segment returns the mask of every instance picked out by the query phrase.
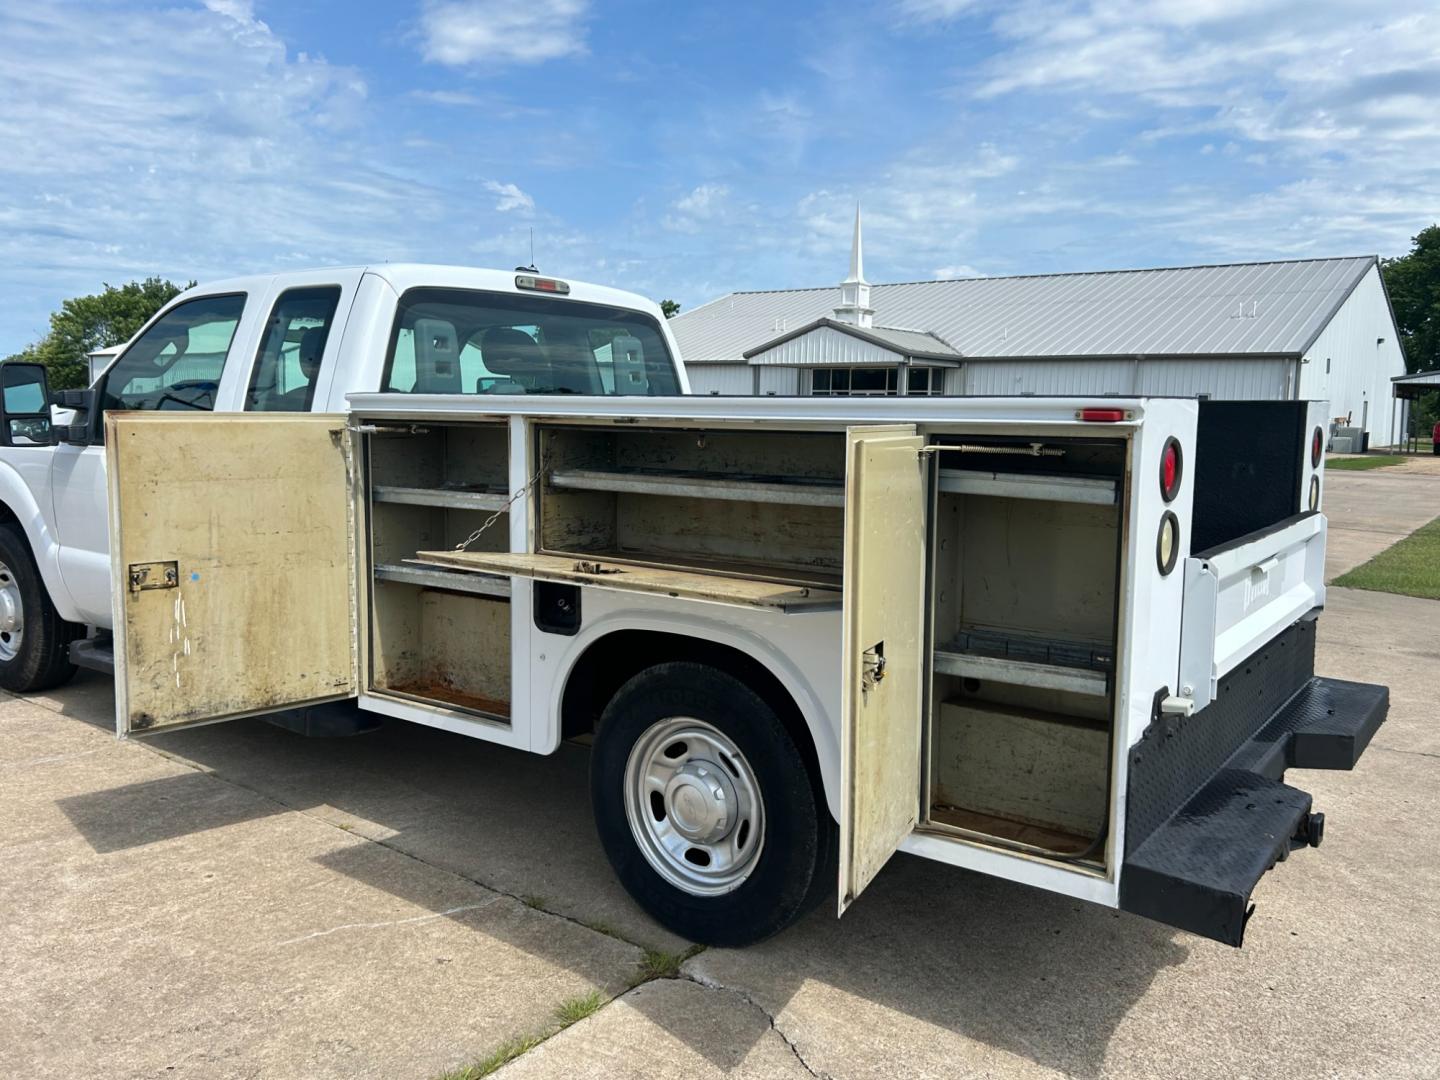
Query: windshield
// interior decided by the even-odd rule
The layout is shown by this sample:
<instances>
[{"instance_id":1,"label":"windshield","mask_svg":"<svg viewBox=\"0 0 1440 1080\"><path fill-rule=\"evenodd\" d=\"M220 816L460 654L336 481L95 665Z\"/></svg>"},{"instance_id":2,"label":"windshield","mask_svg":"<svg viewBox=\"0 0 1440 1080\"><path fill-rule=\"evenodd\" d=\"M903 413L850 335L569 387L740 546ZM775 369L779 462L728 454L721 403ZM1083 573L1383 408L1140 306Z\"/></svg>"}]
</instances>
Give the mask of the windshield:
<instances>
[{"instance_id":1,"label":"windshield","mask_svg":"<svg viewBox=\"0 0 1440 1080\"><path fill-rule=\"evenodd\" d=\"M388 351L384 390L403 393L648 395L674 395L680 392L674 365L656 319L633 310L555 298L463 290L426 288L407 291L400 301Z\"/></svg>"}]
</instances>

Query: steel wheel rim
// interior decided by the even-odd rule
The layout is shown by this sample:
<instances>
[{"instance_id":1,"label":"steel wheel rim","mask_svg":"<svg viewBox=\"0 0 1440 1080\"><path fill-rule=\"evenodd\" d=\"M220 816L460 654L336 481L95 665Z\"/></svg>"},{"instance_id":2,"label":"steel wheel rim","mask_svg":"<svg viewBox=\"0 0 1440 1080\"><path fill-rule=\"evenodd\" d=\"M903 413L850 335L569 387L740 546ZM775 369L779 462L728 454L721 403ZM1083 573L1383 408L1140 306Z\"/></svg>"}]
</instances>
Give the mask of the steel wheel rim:
<instances>
[{"instance_id":1,"label":"steel wheel rim","mask_svg":"<svg viewBox=\"0 0 1440 1080\"><path fill-rule=\"evenodd\" d=\"M0 561L0 662L13 661L19 654L23 633L23 606L18 582L8 565Z\"/></svg>"},{"instance_id":2,"label":"steel wheel rim","mask_svg":"<svg viewBox=\"0 0 1440 1080\"><path fill-rule=\"evenodd\" d=\"M690 717L671 717L654 724L632 747L626 766L624 786L626 816L636 843L650 864L667 882L692 895L720 895L735 890L748 878L757 863L764 841L764 806L755 772L729 737L709 723Z\"/></svg>"}]
</instances>

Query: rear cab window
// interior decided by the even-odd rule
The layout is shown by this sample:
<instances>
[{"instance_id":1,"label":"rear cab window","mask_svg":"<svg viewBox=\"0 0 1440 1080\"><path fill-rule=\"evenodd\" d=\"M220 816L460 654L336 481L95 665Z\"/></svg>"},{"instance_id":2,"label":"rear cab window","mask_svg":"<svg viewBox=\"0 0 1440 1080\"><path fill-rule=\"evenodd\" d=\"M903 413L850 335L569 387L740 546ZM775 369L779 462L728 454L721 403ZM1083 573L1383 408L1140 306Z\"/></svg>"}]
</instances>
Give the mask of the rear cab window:
<instances>
[{"instance_id":1,"label":"rear cab window","mask_svg":"<svg viewBox=\"0 0 1440 1080\"><path fill-rule=\"evenodd\" d=\"M656 319L636 310L564 299L472 290L420 288L407 291L400 299L388 351L382 389L390 392L448 394L504 394L673 395L681 393L674 362Z\"/></svg>"},{"instance_id":2,"label":"rear cab window","mask_svg":"<svg viewBox=\"0 0 1440 1080\"><path fill-rule=\"evenodd\" d=\"M322 361L341 294L341 286L296 287L281 294L273 307L255 358L244 404L245 411L309 411L313 404Z\"/></svg>"}]
</instances>

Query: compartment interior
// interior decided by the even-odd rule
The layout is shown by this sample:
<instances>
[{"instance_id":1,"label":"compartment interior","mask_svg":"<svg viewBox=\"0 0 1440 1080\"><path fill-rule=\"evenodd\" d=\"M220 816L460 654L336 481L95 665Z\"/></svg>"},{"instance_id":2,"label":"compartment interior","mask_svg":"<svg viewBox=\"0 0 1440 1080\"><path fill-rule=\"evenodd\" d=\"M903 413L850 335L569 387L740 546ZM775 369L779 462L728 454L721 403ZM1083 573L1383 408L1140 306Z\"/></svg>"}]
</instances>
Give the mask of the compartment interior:
<instances>
[{"instance_id":1,"label":"compartment interior","mask_svg":"<svg viewBox=\"0 0 1440 1080\"><path fill-rule=\"evenodd\" d=\"M932 680L928 738L927 825L947 832L1080 862L1102 865L1109 790L1125 447L1124 442L939 437L932 509Z\"/></svg>"},{"instance_id":2,"label":"compartment interior","mask_svg":"<svg viewBox=\"0 0 1440 1080\"><path fill-rule=\"evenodd\" d=\"M509 548L507 428L502 424L379 426L366 438L371 568L370 677L372 689L508 722L510 707L510 581L501 576L454 572L415 564L416 554L426 550L450 550L463 543L500 513L467 547L471 551L499 552Z\"/></svg>"},{"instance_id":3,"label":"compartment interior","mask_svg":"<svg viewBox=\"0 0 1440 1080\"><path fill-rule=\"evenodd\" d=\"M556 427L539 431L539 449L546 479L539 504L538 547L541 554L579 555L633 565L647 565L832 589L839 586L843 555L844 433L650 429L598 429Z\"/></svg>"}]
</instances>

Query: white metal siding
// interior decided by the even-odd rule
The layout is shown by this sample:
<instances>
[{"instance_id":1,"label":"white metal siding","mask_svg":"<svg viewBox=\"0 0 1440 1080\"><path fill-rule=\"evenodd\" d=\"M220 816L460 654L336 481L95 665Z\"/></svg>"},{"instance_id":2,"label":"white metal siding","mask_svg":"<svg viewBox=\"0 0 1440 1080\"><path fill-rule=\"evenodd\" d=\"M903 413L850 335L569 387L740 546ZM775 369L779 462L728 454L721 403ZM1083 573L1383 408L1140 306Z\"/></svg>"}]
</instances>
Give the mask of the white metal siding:
<instances>
[{"instance_id":1,"label":"white metal siding","mask_svg":"<svg viewBox=\"0 0 1440 1080\"><path fill-rule=\"evenodd\" d=\"M696 364L687 366L692 392L696 394L749 395L754 393L753 369L743 364Z\"/></svg>"},{"instance_id":2,"label":"white metal siding","mask_svg":"<svg viewBox=\"0 0 1440 1080\"><path fill-rule=\"evenodd\" d=\"M1292 384L1296 365L1294 360L1274 359L1198 359L1170 360L1143 360L1139 366L1137 384L1132 392L1139 395L1193 397L1203 393L1220 400L1283 400L1294 396Z\"/></svg>"},{"instance_id":3,"label":"white metal siding","mask_svg":"<svg viewBox=\"0 0 1440 1080\"><path fill-rule=\"evenodd\" d=\"M1026 393L1041 395L1082 395L1087 396L1129 392L1134 379L1134 361L1096 361L1080 359L1070 360L978 361L966 363L964 393L971 395L1012 395Z\"/></svg>"},{"instance_id":4,"label":"white metal siding","mask_svg":"<svg viewBox=\"0 0 1440 1080\"><path fill-rule=\"evenodd\" d=\"M800 335L752 357L749 362L756 366L893 366L903 358L900 353L824 326Z\"/></svg>"},{"instance_id":5,"label":"white metal siding","mask_svg":"<svg viewBox=\"0 0 1440 1080\"><path fill-rule=\"evenodd\" d=\"M806 379L806 390L808 394L808 371L798 371L792 368L767 368L751 369L759 374L759 393L763 395L790 396L799 393L801 381Z\"/></svg>"},{"instance_id":6,"label":"white metal siding","mask_svg":"<svg viewBox=\"0 0 1440 1080\"><path fill-rule=\"evenodd\" d=\"M1372 446L1392 445L1394 416L1391 377L1404 373L1404 361L1377 268L1370 269L1305 355L1307 362L1301 367L1301 396L1308 400L1329 400L1329 418L1349 415L1355 427L1363 424L1370 433Z\"/></svg>"}]
</instances>

